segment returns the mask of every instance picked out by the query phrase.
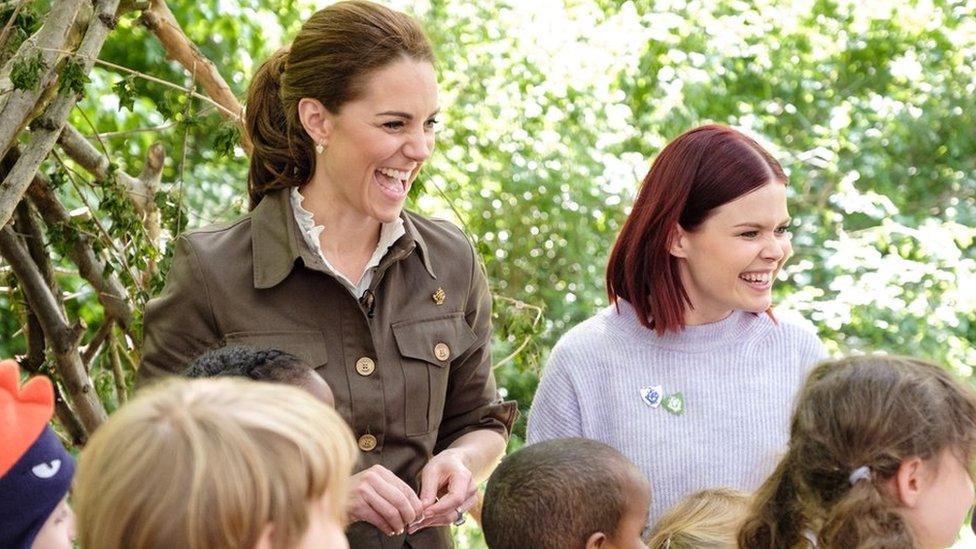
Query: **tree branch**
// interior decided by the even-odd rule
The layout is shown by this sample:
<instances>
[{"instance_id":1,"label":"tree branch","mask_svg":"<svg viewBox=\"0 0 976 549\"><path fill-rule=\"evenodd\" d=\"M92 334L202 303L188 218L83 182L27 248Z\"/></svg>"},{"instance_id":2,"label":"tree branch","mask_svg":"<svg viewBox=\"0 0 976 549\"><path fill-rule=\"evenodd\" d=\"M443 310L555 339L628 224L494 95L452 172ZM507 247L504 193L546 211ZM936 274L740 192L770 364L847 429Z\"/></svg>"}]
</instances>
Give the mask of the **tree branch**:
<instances>
[{"instance_id":1,"label":"tree branch","mask_svg":"<svg viewBox=\"0 0 976 549\"><path fill-rule=\"evenodd\" d=\"M17 4L15 8L0 34L0 49L2 49L6 44L11 29L15 23L20 12L23 7L30 0L17 0Z\"/></svg>"},{"instance_id":2,"label":"tree branch","mask_svg":"<svg viewBox=\"0 0 976 549\"><path fill-rule=\"evenodd\" d=\"M59 93L57 97L45 110L32 133L32 139L10 172L0 185L0 226L6 225L16 204L30 184L38 167L50 151L59 136L67 118L77 99L74 95ZM94 58L100 50L110 29L107 22L113 22L119 0L99 0L94 6L94 14L78 50L81 59L82 71L86 74L91 70ZM5 155L17 131L5 142L2 131L7 130L2 121L3 114L11 107L9 102L0 113L0 149ZM65 5L78 0L64 0ZM59 7L52 16L57 15L62 8ZM64 5L65 10L70 6Z\"/></svg>"},{"instance_id":3,"label":"tree branch","mask_svg":"<svg viewBox=\"0 0 976 549\"><path fill-rule=\"evenodd\" d=\"M58 376L65 385L71 400L86 431L91 434L105 420L107 416L82 362L78 349L80 329L69 325L66 317L26 248L19 240L10 226L0 229L0 251L12 267L31 309L36 315L55 358Z\"/></svg>"},{"instance_id":4,"label":"tree branch","mask_svg":"<svg viewBox=\"0 0 976 549\"><path fill-rule=\"evenodd\" d=\"M90 371L90 366L93 359L98 351L109 337L114 326L114 319L108 316L90 341L82 354L82 361L86 368L86 371Z\"/></svg>"},{"instance_id":5,"label":"tree branch","mask_svg":"<svg viewBox=\"0 0 976 549\"><path fill-rule=\"evenodd\" d=\"M227 117L235 122L241 130L243 148L250 155L251 147L243 127L243 107L215 66L186 35L164 0L150 0L149 8L143 11L139 21L154 34L163 46L168 58L177 61L188 71L195 75L195 79L212 99L225 108L227 112L221 111ZM226 112L235 113L237 116L228 116Z\"/></svg>"},{"instance_id":6,"label":"tree branch","mask_svg":"<svg viewBox=\"0 0 976 549\"><path fill-rule=\"evenodd\" d=\"M127 400L127 389L125 381L125 374L121 363L119 349L119 344L114 336L109 340L110 358L118 403L123 405Z\"/></svg>"},{"instance_id":7,"label":"tree branch","mask_svg":"<svg viewBox=\"0 0 976 549\"><path fill-rule=\"evenodd\" d=\"M66 124L57 142L69 157L100 181L109 179L110 160L99 151L75 128L71 124ZM146 217L147 203L152 201L152 196L144 187L141 182L127 173L120 170L116 172L120 182L125 186L131 199L140 215Z\"/></svg>"},{"instance_id":8,"label":"tree branch","mask_svg":"<svg viewBox=\"0 0 976 549\"><path fill-rule=\"evenodd\" d=\"M105 314L115 319L123 329L128 330L132 321L133 313L126 298L128 294L115 275L105 276L105 266L98 258L87 235L78 233L72 235L67 251L68 256L78 267L79 273L96 291L100 302L105 310ZM46 177L38 173L28 191L30 197L48 226L70 228L70 215L57 198Z\"/></svg>"},{"instance_id":9,"label":"tree branch","mask_svg":"<svg viewBox=\"0 0 976 549\"><path fill-rule=\"evenodd\" d=\"M162 145L157 142L152 145L147 153L146 160L143 170L137 178L121 170L115 172L119 182L126 188L127 193L135 208L146 224L147 232L154 246L158 246L161 235L161 224L160 215L155 204L155 195L161 181L165 155ZM58 142L65 153L99 181L105 181L111 177L110 170L111 161L92 144L74 126L66 124L58 140Z\"/></svg>"},{"instance_id":10,"label":"tree branch","mask_svg":"<svg viewBox=\"0 0 976 549\"><path fill-rule=\"evenodd\" d=\"M11 72L14 65L39 55L43 63L42 75L40 85L28 90L15 90L11 93L0 97L0 157L4 154L14 142L16 137L29 120L39 99L56 80L58 75L56 66L61 54L46 48L53 46L59 49L68 49L69 32L85 0L62 0L50 12L40 30L25 41L14 56L0 69L0 89L12 89ZM5 216L0 219L0 225L5 225L9 217ZM42 44L46 49L38 48Z\"/></svg>"},{"instance_id":11,"label":"tree branch","mask_svg":"<svg viewBox=\"0 0 976 549\"><path fill-rule=\"evenodd\" d=\"M53 295L60 299L62 293L54 275L54 270L45 246L44 237L29 201L23 200L18 204L15 220L15 229L21 234L33 260L38 267Z\"/></svg>"}]
</instances>

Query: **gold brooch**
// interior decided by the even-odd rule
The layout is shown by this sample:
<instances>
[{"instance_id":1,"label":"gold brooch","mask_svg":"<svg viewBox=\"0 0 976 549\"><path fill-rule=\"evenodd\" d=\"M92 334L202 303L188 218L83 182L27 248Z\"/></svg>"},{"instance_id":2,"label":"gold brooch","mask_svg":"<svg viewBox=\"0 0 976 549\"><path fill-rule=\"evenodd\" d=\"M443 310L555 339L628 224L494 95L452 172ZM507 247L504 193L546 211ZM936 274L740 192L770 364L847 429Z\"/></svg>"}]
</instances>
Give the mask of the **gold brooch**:
<instances>
[{"instance_id":1,"label":"gold brooch","mask_svg":"<svg viewBox=\"0 0 976 549\"><path fill-rule=\"evenodd\" d=\"M446 294L443 289L439 287L432 295L432 298L435 304L439 306L443 304L446 298Z\"/></svg>"}]
</instances>

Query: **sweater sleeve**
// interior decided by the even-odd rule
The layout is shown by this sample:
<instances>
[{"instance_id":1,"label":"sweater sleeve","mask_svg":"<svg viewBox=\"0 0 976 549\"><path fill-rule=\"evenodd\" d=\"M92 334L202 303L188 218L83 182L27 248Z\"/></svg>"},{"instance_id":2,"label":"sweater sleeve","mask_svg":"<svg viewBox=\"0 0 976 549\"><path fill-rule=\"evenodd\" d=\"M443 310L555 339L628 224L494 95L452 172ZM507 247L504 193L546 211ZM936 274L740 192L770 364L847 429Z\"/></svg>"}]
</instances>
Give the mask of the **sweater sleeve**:
<instances>
[{"instance_id":1,"label":"sweater sleeve","mask_svg":"<svg viewBox=\"0 0 976 549\"><path fill-rule=\"evenodd\" d=\"M528 416L527 435L527 443L531 444L554 438L565 437L584 436L579 397L570 374L570 361L565 349L557 345L550 355L548 363L537 390Z\"/></svg>"}]
</instances>

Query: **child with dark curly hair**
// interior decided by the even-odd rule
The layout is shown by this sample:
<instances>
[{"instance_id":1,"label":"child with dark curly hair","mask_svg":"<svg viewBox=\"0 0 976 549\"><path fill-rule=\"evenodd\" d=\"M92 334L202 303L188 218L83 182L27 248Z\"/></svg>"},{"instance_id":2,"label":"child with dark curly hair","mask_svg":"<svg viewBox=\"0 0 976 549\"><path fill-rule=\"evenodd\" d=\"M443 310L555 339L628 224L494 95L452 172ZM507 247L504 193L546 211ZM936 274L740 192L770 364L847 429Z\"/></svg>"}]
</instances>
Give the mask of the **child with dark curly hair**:
<instances>
[{"instance_id":1,"label":"child with dark curly hair","mask_svg":"<svg viewBox=\"0 0 976 549\"><path fill-rule=\"evenodd\" d=\"M332 390L322 377L304 360L292 354L276 349L257 349L246 346L225 346L207 352L195 358L183 372L184 377L199 378L222 376L243 377L258 381L267 381L287 384L303 388L321 401L331 406L335 404Z\"/></svg>"}]
</instances>

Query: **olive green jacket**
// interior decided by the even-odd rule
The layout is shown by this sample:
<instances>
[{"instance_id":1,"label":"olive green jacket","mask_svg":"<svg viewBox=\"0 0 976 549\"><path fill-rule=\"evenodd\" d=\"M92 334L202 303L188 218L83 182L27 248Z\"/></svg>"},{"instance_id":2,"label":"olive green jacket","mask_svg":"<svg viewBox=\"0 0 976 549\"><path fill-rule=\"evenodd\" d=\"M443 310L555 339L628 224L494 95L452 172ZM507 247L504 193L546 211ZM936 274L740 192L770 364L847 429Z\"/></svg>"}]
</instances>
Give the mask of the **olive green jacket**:
<instances>
[{"instance_id":1,"label":"olive green jacket","mask_svg":"<svg viewBox=\"0 0 976 549\"><path fill-rule=\"evenodd\" d=\"M338 411L353 429L361 451L360 470L380 463L417 490L420 472L429 458L469 431L486 428L507 436L516 415L514 403L500 403L490 365L491 297L480 265L463 233L450 223L403 212L405 234L393 244L378 266L368 291L358 300L332 276L325 273L321 259L301 239L286 190L267 195L252 212L233 222L193 231L178 237L165 289L146 306L140 382L162 374L182 372L188 362L206 350L229 343L281 349L307 360L332 387ZM353 548L452 547L448 528L430 528L409 536L386 537L367 523L355 523L348 531Z\"/></svg>"}]
</instances>

